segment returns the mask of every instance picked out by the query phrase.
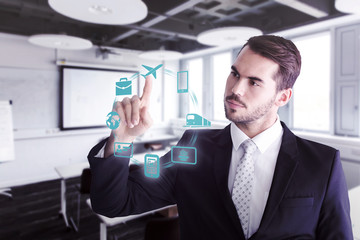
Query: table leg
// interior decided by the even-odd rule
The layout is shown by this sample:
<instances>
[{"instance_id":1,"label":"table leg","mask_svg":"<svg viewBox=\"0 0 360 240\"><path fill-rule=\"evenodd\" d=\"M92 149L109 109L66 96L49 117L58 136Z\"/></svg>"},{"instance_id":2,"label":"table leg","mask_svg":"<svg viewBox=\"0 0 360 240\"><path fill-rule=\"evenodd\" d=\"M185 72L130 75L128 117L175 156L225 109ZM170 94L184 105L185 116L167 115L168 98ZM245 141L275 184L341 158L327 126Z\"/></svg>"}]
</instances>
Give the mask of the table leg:
<instances>
[{"instance_id":1,"label":"table leg","mask_svg":"<svg viewBox=\"0 0 360 240\"><path fill-rule=\"evenodd\" d=\"M105 223L100 223L100 240L106 240L107 238L107 228Z\"/></svg>"},{"instance_id":2,"label":"table leg","mask_svg":"<svg viewBox=\"0 0 360 240\"><path fill-rule=\"evenodd\" d=\"M69 225L66 210L66 184L65 179L61 179L61 208L60 213L62 216L65 222L66 227L69 228Z\"/></svg>"}]
</instances>

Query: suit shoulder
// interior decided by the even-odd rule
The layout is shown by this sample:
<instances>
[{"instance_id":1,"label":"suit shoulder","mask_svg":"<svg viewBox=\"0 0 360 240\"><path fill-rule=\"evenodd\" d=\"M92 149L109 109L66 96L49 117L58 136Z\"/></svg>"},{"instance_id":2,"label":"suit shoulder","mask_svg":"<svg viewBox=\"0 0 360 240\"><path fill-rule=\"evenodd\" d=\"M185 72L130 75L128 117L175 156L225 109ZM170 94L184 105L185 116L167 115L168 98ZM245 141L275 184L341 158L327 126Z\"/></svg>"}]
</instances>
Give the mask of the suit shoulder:
<instances>
[{"instance_id":1,"label":"suit shoulder","mask_svg":"<svg viewBox=\"0 0 360 240\"><path fill-rule=\"evenodd\" d=\"M225 129L199 129L197 130L186 130L184 134L195 134L195 133L200 136L213 136L219 133Z\"/></svg>"},{"instance_id":2,"label":"suit shoulder","mask_svg":"<svg viewBox=\"0 0 360 240\"><path fill-rule=\"evenodd\" d=\"M328 145L318 142L304 138L297 136L296 137L298 144L300 144L304 146L309 146L307 147L315 148L320 150L335 151L336 151L336 149Z\"/></svg>"},{"instance_id":3,"label":"suit shoulder","mask_svg":"<svg viewBox=\"0 0 360 240\"><path fill-rule=\"evenodd\" d=\"M200 143L205 142L209 143L210 142L226 142L229 138L230 140L230 131L228 126L222 129L206 129L186 130L182 137L180 141L185 143L186 142L190 142L188 141L195 143L195 142Z\"/></svg>"},{"instance_id":4,"label":"suit shoulder","mask_svg":"<svg viewBox=\"0 0 360 240\"><path fill-rule=\"evenodd\" d=\"M282 144L287 148L296 148L293 152L298 150L301 153L307 152L312 153L329 153L333 155L337 150L330 146L317 142L300 137L296 135L282 122L282 126L284 130L283 140Z\"/></svg>"},{"instance_id":5,"label":"suit shoulder","mask_svg":"<svg viewBox=\"0 0 360 240\"><path fill-rule=\"evenodd\" d=\"M312 159L316 158L321 159L325 159L334 158L338 151L338 150L330 146L317 142L303 138L296 136L296 139L299 152L303 155L309 156Z\"/></svg>"}]
</instances>

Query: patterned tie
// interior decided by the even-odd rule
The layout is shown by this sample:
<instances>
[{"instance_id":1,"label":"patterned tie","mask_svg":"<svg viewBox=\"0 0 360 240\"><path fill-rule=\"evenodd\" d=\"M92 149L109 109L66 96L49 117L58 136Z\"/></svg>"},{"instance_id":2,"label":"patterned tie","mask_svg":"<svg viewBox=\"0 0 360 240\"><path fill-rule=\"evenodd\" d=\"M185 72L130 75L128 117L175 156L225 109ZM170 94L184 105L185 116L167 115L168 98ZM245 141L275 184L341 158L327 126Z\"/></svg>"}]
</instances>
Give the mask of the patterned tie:
<instances>
[{"instance_id":1,"label":"patterned tie","mask_svg":"<svg viewBox=\"0 0 360 240\"><path fill-rule=\"evenodd\" d=\"M252 155L258 147L255 144L251 139L248 139L241 144L244 150L244 154L239 163L236 172L234 184L232 194L232 199L234 203L239 217L241 222L245 237L247 240L249 226L250 216L250 203L253 184L254 176L254 162L252 158Z\"/></svg>"}]
</instances>

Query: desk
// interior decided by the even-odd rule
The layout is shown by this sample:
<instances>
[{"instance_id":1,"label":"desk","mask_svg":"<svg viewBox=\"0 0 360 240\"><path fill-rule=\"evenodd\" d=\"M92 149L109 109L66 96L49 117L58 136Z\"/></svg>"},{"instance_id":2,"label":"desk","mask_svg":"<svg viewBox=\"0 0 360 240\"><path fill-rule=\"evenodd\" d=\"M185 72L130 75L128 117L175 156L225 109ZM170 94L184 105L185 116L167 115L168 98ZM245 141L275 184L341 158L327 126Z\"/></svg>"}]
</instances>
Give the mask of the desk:
<instances>
[{"instance_id":1,"label":"desk","mask_svg":"<svg viewBox=\"0 0 360 240\"><path fill-rule=\"evenodd\" d=\"M357 186L357 187L350 189L348 193L349 193L350 209L350 215L353 227L353 230L354 240L360 240L360 186Z\"/></svg>"},{"instance_id":2,"label":"desk","mask_svg":"<svg viewBox=\"0 0 360 240\"><path fill-rule=\"evenodd\" d=\"M157 209L156 209L146 212L140 214L125 216L121 217L109 218L102 215L98 214L95 213L100 220L100 240L106 240L107 238L107 227L111 227L120 224L125 223L131 220L142 217L148 215L156 213L156 212L171 208L177 206L175 205L170 205L165 207ZM91 206L91 202L90 199L87 199L87 204L92 210Z\"/></svg>"},{"instance_id":3,"label":"desk","mask_svg":"<svg viewBox=\"0 0 360 240\"><path fill-rule=\"evenodd\" d=\"M62 215L65 222L66 228L70 228L66 210L66 179L79 176L81 175L83 169L89 167L89 163L86 161L87 162L82 162L80 163L62 166L59 166L55 168L56 172L57 172L61 179L61 196L60 194L61 208L59 214L61 214Z\"/></svg>"},{"instance_id":4,"label":"desk","mask_svg":"<svg viewBox=\"0 0 360 240\"><path fill-rule=\"evenodd\" d=\"M11 189L9 188L3 188L5 189L0 189L0 195L1 195L8 196L6 197L12 198Z\"/></svg>"},{"instance_id":5,"label":"desk","mask_svg":"<svg viewBox=\"0 0 360 240\"><path fill-rule=\"evenodd\" d=\"M56 167L55 169L61 179L61 193L60 198L61 204L61 208L59 213L61 214L65 222L66 227L68 228L70 227L69 222L69 220L67 216L66 193L66 179L72 178L73 177L77 177L81 175L83 169L89 167L89 164L87 160L86 162L82 162L80 163L61 166ZM148 153L142 153L140 154L134 154L133 158L136 159L138 164L143 164L144 162L144 156ZM162 150L158 151L154 151L150 153L155 154L156 154L160 157L166 153L168 151ZM130 164L132 164L132 161L130 161Z\"/></svg>"}]
</instances>

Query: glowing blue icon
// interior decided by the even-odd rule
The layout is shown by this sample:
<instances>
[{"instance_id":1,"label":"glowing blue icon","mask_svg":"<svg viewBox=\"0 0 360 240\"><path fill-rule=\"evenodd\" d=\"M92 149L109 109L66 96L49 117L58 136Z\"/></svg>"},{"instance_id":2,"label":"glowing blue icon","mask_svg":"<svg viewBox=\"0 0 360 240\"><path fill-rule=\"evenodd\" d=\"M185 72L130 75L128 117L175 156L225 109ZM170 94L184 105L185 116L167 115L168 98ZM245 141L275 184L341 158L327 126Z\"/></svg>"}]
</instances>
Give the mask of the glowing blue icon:
<instances>
[{"instance_id":1,"label":"glowing blue icon","mask_svg":"<svg viewBox=\"0 0 360 240\"><path fill-rule=\"evenodd\" d=\"M144 173L146 177L154 178L158 178L160 174L160 171L159 156L154 154L147 154L145 155L144 168Z\"/></svg>"},{"instance_id":2,"label":"glowing blue icon","mask_svg":"<svg viewBox=\"0 0 360 240\"><path fill-rule=\"evenodd\" d=\"M187 114L186 119L186 125L183 127L207 127L211 126L211 122L208 120L200 116L201 115L190 113L192 114Z\"/></svg>"},{"instance_id":3,"label":"glowing blue icon","mask_svg":"<svg viewBox=\"0 0 360 240\"><path fill-rule=\"evenodd\" d=\"M145 78L149 75L152 74L156 80L156 71L164 65L162 64L159 65L153 68L152 68L148 66L144 65L141 65L148 70L148 73L144 74L140 74Z\"/></svg>"},{"instance_id":4,"label":"glowing blue icon","mask_svg":"<svg viewBox=\"0 0 360 240\"><path fill-rule=\"evenodd\" d=\"M189 159L188 152L184 150L181 150L179 156L178 157L182 163L183 162L184 162L188 160Z\"/></svg>"},{"instance_id":5,"label":"glowing blue icon","mask_svg":"<svg viewBox=\"0 0 360 240\"><path fill-rule=\"evenodd\" d=\"M177 92L180 93L187 93L188 91L188 71L180 71L178 72L177 73Z\"/></svg>"},{"instance_id":6,"label":"glowing blue icon","mask_svg":"<svg viewBox=\"0 0 360 240\"><path fill-rule=\"evenodd\" d=\"M114 156L118 157L131 158L133 157L133 144L131 143L115 142L114 145Z\"/></svg>"},{"instance_id":7,"label":"glowing blue icon","mask_svg":"<svg viewBox=\"0 0 360 240\"><path fill-rule=\"evenodd\" d=\"M132 93L132 81L127 79L128 78L120 78L119 82L116 82L116 96L123 95L131 95Z\"/></svg>"},{"instance_id":8,"label":"glowing blue icon","mask_svg":"<svg viewBox=\"0 0 360 240\"><path fill-rule=\"evenodd\" d=\"M107 115L106 124L109 128L113 130L114 129L118 128L120 124L120 117L118 113L113 111L111 112Z\"/></svg>"},{"instance_id":9,"label":"glowing blue icon","mask_svg":"<svg viewBox=\"0 0 360 240\"><path fill-rule=\"evenodd\" d=\"M195 165L197 162L197 151L195 147L189 147L173 146L171 149L171 161L174 163L188 164Z\"/></svg>"}]
</instances>

